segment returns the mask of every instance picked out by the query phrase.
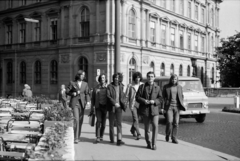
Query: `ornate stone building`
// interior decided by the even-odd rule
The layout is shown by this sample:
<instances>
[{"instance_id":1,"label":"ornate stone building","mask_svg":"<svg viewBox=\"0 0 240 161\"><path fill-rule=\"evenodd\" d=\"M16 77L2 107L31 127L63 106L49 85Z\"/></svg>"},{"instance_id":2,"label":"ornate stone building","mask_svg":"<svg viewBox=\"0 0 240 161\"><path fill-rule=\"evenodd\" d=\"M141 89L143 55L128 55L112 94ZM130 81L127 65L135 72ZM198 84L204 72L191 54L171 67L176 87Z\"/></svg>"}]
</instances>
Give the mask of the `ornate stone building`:
<instances>
[{"instance_id":1,"label":"ornate stone building","mask_svg":"<svg viewBox=\"0 0 240 161\"><path fill-rule=\"evenodd\" d=\"M115 5L114 0L20 0L6 0L0 2L0 91L3 96L7 94L19 95L21 92L25 83L29 84L33 91L34 95L45 94L52 98L56 98L57 93L61 84L66 84L73 79L77 70L82 69L88 74L86 78L91 88L96 85L96 77L98 73L106 73L109 81L114 71L114 55ZM219 42L219 4L223 0L121 0L121 27L121 71L124 75L124 84L131 82L131 76L134 71L141 71L145 77L147 72L151 70L155 72L156 76L167 75L174 73L184 76L191 76L194 74L202 80L204 86L216 86L217 73L216 66L215 48Z\"/></svg>"}]
</instances>

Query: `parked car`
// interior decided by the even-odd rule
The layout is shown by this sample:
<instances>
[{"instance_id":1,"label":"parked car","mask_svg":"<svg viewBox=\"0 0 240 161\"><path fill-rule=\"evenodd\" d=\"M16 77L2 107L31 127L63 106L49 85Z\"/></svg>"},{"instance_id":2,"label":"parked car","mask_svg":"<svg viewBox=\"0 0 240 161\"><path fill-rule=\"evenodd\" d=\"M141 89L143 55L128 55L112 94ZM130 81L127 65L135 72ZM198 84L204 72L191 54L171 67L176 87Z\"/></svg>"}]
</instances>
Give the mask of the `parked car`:
<instances>
[{"instance_id":1,"label":"parked car","mask_svg":"<svg viewBox=\"0 0 240 161\"><path fill-rule=\"evenodd\" d=\"M179 76L179 85L181 85L183 90L184 99L183 101L185 108L186 106L186 111L180 111L180 118L195 118L197 122L201 123L205 122L206 114L210 112L208 108L208 98L205 93L200 79L195 77L185 77ZM155 78L155 82L159 85L162 90L163 86L169 83L170 76L160 76L162 77L157 77ZM166 119L166 113L161 113L160 111L160 114L165 116ZM143 80L145 83L147 80L145 77Z\"/></svg>"}]
</instances>

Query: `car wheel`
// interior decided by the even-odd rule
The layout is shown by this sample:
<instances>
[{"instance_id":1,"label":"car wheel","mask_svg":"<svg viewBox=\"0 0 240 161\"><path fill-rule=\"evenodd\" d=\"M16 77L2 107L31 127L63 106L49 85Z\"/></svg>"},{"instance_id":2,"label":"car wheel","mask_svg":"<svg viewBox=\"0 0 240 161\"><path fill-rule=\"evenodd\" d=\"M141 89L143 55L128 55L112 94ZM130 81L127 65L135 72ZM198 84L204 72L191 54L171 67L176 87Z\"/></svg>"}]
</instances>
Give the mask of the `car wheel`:
<instances>
[{"instance_id":1,"label":"car wheel","mask_svg":"<svg viewBox=\"0 0 240 161\"><path fill-rule=\"evenodd\" d=\"M206 114L201 114L195 118L198 123L203 123L205 120Z\"/></svg>"}]
</instances>

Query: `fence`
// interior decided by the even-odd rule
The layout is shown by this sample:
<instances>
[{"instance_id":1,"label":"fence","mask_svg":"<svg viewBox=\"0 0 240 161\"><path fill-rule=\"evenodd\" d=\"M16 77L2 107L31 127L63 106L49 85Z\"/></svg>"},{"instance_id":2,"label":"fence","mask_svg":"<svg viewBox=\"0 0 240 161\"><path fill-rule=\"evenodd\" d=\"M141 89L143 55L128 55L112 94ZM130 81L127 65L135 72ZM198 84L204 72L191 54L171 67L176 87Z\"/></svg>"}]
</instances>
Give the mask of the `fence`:
<instances>
[{"instance_id":1,"label":"fence","mask_svg":"<svg viewBox=\"0 0 240 161\"><path fill-rule=\"evenodd\" d=\"M233 97L237 95L240 95L240 88L204 88L204 90L207 96L210 97Z\"/></svg>"}]
</instances>

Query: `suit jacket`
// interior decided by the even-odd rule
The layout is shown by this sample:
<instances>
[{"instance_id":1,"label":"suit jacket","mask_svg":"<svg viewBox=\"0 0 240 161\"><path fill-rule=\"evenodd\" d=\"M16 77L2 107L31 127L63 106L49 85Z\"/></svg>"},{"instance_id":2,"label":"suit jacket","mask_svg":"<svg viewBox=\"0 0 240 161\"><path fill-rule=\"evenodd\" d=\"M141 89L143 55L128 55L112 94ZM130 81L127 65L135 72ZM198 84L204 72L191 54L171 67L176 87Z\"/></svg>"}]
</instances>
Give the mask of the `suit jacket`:
<instances>
[{"instance_id":1,"label":"suit jacket","mask_svg":"<svg viewBox=\"0 0 240 161\"><path fill-rule=\"evenodd\" d=\"M170 84L166 84L163 88L163 92L164 106L163 105L164 110L168 111L167 110L169 109L171 100L171 86ZM183 94L182 87L179 85L177 85L177 98L180 104L180 110L186 111L186 109L184 105L183 104Z\"/></svg>"},{"instance_id":2,"label":"suit jacket","mask_svg":"<svg viewBox=\"0 0 240 161\"><path fill-rule=\"evenodd\" d=\"M100 96L99 95L101 86L99 83L93 90L91 100L91 101L92 110L94 105L96 109L99 108L99 98ZM107 85L105 85L104 88L107 89ZM107 92L106 95L107 97Z\"/></svg>"},{"instance_id":3,"label":"suit jacket","mask_svg":"<svg viewBox=\"0 0 240 161\"><path fill-rule=\"evenodd\" d=\"M59 93L59 101L67 101L67 96L66 91L62 93L62 90L60 90Z\"/></svg>"},{"instance_id":4,"label":"suit jacket","mask_svg":"<svg viewBox=\"0 0 240 161\"><path fill-rule=\"evenodd\" d=\"M116 101L116 91L114 87L113 83L112 83L108 85L107 88L107 107L108 111L112 111L113 109L113 105L114 107L116 103L115 99ZM123 88L121 84L119 84L119 93L120 105L123 111L124 110L125 112L126 108L126 105L124 104L125 100L124 101L125 97L123 92Z\"/></svg>"},{"instance_id":5,"label":"suit jacket","mask_svg":"<svg viewBox=\"0 0 240 161\"><path fill-rule=\"evenodd\" d=\"M72 108L76 107L80 107L85 108L86 104L88 103L86 102L90 102L89 90L88 83L83 81L82 82L81 86L80 88L77 81L70 81L68 87L67 86L66 91L67 95L71 96L69 106ZM80 94L77 94L75 97L73 94L74 92L78 93L76 92L80 91Z\"/></svg>"},{"instance_id":6,"label":"suit jacket","mask_svg":"<svg viewBox=\"0 0 240 161\"><path fill-rule=\"evenodd\" d=\"M162 101L162 92L159 86L154 83L152 88L153 88L151 93L149 96L149 94L145 87L149 84L147 82L144 84L140 85L140 86L137 92L136 97L136 101L140 104L139 107L139 111L138 111L140 115L144 115L146 116L150 115L149 112L149 108L151 108L151 114L152 116L159 115L159 107ZM152 105L145 104L145 100L154 100L155 103Z\"/></svg>"}]
</instances>

